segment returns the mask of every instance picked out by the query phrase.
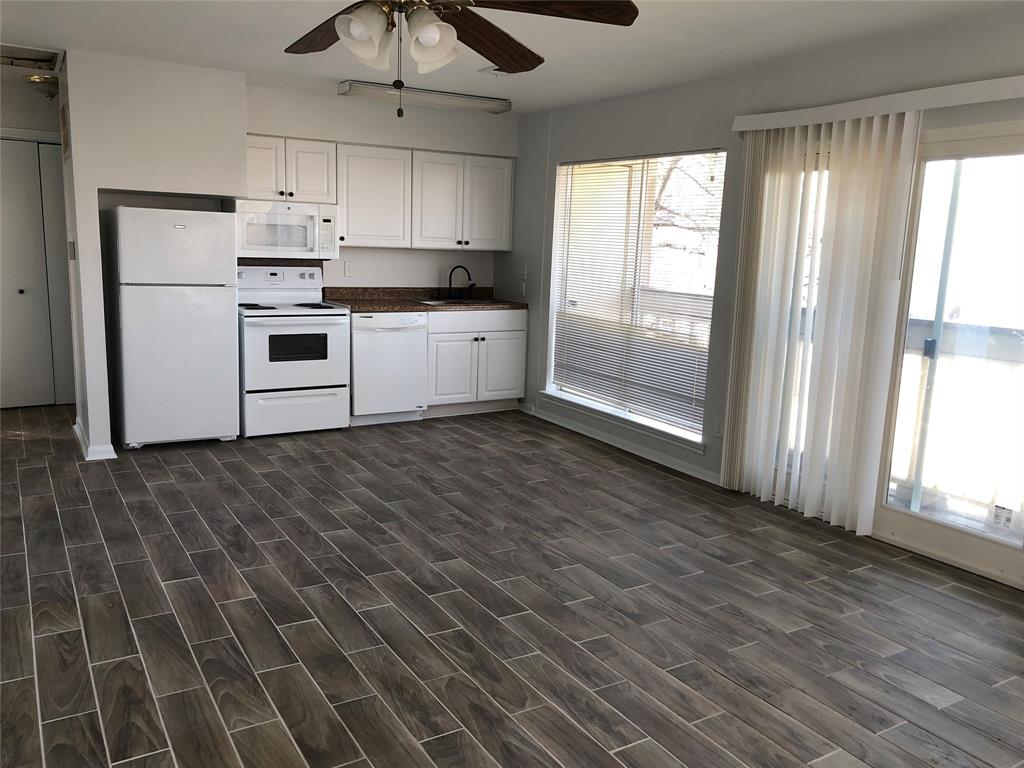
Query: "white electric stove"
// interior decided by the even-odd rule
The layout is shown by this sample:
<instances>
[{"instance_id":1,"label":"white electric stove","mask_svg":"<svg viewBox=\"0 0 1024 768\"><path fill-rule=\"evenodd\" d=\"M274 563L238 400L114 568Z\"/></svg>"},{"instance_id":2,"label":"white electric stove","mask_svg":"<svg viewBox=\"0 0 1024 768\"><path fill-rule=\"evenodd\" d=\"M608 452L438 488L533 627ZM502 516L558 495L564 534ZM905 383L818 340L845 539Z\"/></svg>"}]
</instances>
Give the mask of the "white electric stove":
<instances>
[{"instance_id":1,"label":"white electric stove","mask_svg":"<svg viewBox=\"0 0 1024 768\"><path fill-rule=\"evenodd\" d=\"M237 273L242 391L241 395L242 435L247 436L347 427L350 423L350 312L348 306L322 300L323 277L319 267L239 267Z\"/></svg>"}]
</instances>

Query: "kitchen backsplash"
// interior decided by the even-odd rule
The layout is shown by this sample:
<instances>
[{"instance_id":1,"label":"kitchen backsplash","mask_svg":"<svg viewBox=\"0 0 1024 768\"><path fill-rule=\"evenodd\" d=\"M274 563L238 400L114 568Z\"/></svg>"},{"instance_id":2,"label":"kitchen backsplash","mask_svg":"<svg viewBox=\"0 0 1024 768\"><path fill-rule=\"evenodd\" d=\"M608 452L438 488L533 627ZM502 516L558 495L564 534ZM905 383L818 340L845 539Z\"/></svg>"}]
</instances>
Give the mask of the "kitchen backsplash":
<instances>
[{"instance_id":1,"label":"kitchen backsplash","mask_svg":"<svg viewBox=\"0 0 1024 768\"><path fill-rule=\"evenodd\" d=\"M346 247L342 249L340 259L324 262L324 286L355 287L447 287L449 271L458 264L466 266L472 275L472 281L480 285L493 285L493 261L495 257L491 252ZM455 286L463 286L467 281L465 273L460 270L455 275ZM498 254L499 259L506 254Z\"/></svg>"},{"instance_id":2,"label":"kitchen backsplash","mask_svg":"<svg viewBox=\"0 0 1024 768\"><path fill-rule=\"evenodd\" d=\"M324 287L324 299L331 301L387 299L416 300L426 300L447 298L448 288L444 286L431 288L419 287ZM459 298L490 299L494 297L494 287L482 286L476 286L467 294L465 288L455 290Z\"/></svg>"}]
</instances>

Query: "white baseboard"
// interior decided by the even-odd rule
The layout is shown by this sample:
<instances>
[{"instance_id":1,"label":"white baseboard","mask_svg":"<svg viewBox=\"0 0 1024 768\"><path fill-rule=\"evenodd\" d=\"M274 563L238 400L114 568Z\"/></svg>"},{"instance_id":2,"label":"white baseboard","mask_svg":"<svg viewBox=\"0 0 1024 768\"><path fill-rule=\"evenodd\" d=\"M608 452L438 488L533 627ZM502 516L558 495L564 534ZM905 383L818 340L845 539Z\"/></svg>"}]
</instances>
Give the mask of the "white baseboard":
<instances>
[{"instance_id":1,"label":"white baseboard","mask_svg":"<svg viewBox=\"0 0 1024 768\"><path fill-rule=\"evenodd\" d=\"M681 459L679 455L669 452L671 445L662 448L656 447L650 443L644 443L623 434L613 434L606 430L594 425L594 419L575 417L569 409L561 409L557 411L544 405L523 404L522 410L529 414L637 455L694 477L720 486L720 474L706 469ZM678 453L685 453L680 448Z\"/></svg>"},{"instance_id":2,"label":"white baseboard","mask_svg":"<svg viewBox=\"0 0 1024 768\"><path fill-rule=\"evenodd\" d=\"M85 460L89 461L109 459L116 459L117 455L112 444L90 445L83 426L80 419L77 417L73 427L73 431L76 437Z\"/></svg>"},{"instance_id":3,"label":"white baseboard","mask_svg":"<svg viewBox=\"0 0 1024 768\"><path fill-rule=\"evenodd\" d=\"M465 415L518 409L520 401L513 399L489 401L430 406L424 414L424 418L432 418Z\"/></svg>"},{"instance_id":4,"label":"white baseboard","mask_svg":"<svg viewBox=\"0 0 1024 768\"><path fill-rule=\"evenodd\" d=\"M1024 590L1024 551L1016 547L977 536L929 520L923 516L913 515L884 507L876 511L872 537L931 558Z\"/></svg>"}]
</instances>

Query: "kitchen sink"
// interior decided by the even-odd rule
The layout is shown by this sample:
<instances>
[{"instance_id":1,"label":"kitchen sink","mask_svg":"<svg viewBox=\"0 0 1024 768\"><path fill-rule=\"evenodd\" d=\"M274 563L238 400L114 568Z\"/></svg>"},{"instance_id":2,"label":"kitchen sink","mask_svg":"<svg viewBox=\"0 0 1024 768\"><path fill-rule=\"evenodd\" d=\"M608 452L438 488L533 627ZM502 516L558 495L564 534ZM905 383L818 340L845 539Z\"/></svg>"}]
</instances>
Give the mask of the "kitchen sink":
<instances>
[{"instance_id":1,"label":"kitchen sink","mask_svg":"<svg viewBox=\"0 0 1024 768\"><path fill-rule=\"evenodd\" d=\"M418 303L429 306L469 305L483 305L499 303L504 303L494 299L442 299L438 300L424 300L418 301Z\"/></svg>"}]
</instances>

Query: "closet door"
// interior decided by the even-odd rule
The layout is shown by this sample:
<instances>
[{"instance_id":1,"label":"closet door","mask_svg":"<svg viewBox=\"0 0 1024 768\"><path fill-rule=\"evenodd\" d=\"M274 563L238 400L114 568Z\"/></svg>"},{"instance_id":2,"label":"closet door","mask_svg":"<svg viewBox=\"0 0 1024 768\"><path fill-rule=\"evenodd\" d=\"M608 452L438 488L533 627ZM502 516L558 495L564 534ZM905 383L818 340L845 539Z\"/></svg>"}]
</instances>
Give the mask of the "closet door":
<instances>
[{"instance_id":1,"label":"closet door","mask_svg":"<svg viewBox=\"0 0 1024 768\"><path fill-rule=\"evenodd\" d=\"M3 351L0 361L0 408L54 403L54 391L46 262L37 143L4 139L2 145L0 188L0 208L3 218L0 228L0 292L0 347Z\"/></svg>"},{"instance_id":2,"label":"closet door","mask_svg":"<svg viewBox=\"0 0 1024 768\"><path fill-rule=\"evenodd\" d=\"M61 404L75 402L75 394L69 273L69 263L67 257L67 240L64 207L62 147L57 144L38 144L45 253L49 300L54 392L55 402Z\"/></svg>"}]
</instances>

